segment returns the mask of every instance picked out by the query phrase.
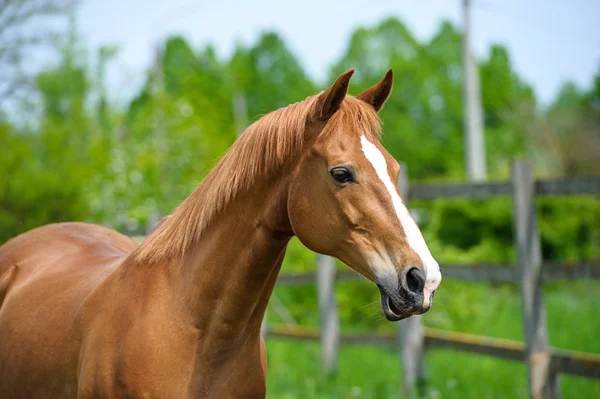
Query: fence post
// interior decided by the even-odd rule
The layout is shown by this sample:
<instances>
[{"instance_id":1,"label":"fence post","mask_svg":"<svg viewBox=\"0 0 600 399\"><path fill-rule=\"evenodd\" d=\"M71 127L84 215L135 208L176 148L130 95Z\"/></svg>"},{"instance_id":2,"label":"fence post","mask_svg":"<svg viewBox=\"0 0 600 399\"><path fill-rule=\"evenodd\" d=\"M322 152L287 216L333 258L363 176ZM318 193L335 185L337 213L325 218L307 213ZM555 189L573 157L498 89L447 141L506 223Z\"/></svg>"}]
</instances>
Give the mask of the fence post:
<instances>
[{"instance_id":1,"label":"fence post","mask_svg":"<svg viewBox=\"0 0 600 399\"><path fill-rule=\"evenodd\" d=\"M401 355L403 375L403 392L407 397L413 392L415 385L419 386L424 384L426 379L426 369L424 355L424 331L422 315L415 315L401 322L399 334L399 338L401 349Z\"/></svg>"},{"instance_id":2,"label":"fence post","mask_svg":"<svg viewBox=\"0 0 600 399\"><path fill-rule=\"evenodd\" d=\"M424 333L423 320L421 315L415 315L401 322L399 329L399 340L403 373L403 389L406 396L410 395L416 384L420 385L424 383L426 378L426 372L424 354ZM401 196L408 207L409 184L407 169L405 164L401 163L398 181L398 186Z\"/></svg>"},{"instance_id":3,"label":"fence post","mask_svg":"<svg viewBox=\"0 0 600 399\"><path fill-rule=\"evenodd\" d=\"M328 374L333 374L337 369L337 360L340 338L340 323L337 305L335 298L335 279L336 273L335 260L328 256L317 254L317 272L316 276L317 280L318 299L321 329L321 364L324 371Z\"/></svg>"},{"instance_id":4,"label":"fence post","mask_svg":"<svg viewBox=\"0 0 600 399\"><path fill-rule=\"evenodd\" d=\"M551 353L549 349L546 326L546 319L541 282L542 266L541 246L537 222L535 203L535 182L532 172L531 164L524 161L514 161L512 167L514 234L517 251L517 261L521 276L521 300L525 335L530 397L535 399L548 398L558 398L559 394L558 383L558 377L551 364Z\"/></svg>"}]
</instances>

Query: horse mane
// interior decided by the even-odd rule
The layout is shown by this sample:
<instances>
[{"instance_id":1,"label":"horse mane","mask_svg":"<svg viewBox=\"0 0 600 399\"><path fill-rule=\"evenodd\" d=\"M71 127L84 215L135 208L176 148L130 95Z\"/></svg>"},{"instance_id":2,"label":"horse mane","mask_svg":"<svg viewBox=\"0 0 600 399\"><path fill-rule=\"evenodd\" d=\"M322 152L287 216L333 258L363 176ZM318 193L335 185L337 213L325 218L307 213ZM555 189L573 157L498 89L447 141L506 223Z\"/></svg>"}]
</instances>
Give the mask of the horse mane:
<instances>
[{"instance_id":1,"label":"horse mane","mask_svg":"<svg viewBox=\"0 0 600 399\"><path fill-rule=\"evenodd\" d=\"M266 178L275 171L279 170L294 157L301 154L306 139L304 134L308 122L318 105L318 94L301 102L295 103L267 114L249 126L234 143L222 158L199 185L175 210L172 214L164 218L154 230L132 254L133 258L139 263L150 264L180 258L210 224L234 199L254 185L260 179ZM339 109L324 125L321 135L329 135L343 127L345 131L369 135L379 138L381 131L380 120L374 109L366 103L348 95L341 104Z\"/></svg>"}]
</instances>

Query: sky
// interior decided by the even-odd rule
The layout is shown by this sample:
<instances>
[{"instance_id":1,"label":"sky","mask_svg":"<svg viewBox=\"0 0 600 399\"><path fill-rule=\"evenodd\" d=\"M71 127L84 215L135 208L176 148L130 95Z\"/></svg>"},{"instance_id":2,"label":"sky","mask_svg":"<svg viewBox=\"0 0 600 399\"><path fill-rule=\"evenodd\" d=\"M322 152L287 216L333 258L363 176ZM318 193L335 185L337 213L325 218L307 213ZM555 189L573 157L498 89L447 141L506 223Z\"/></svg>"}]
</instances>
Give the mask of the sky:
<instances>
[{"instance_id":1,"label":"sky","mask_svg":"<svg viewBox=\"0 0 600 399\"><path fill-rule=\"evenodd\" d=\"M105 44L117 44L120 48L119 55L109 74L110 85L118 97L134 93L142 82L146 68L151 64L155 47L171 35L182 35L197 49L212 43L221 57L230 56L236 43L253 44L263 30L274 30L281 34L289 47L312 77L323 84L329 68L345 51L351 34L357 27L375 25L385 18L392 16L399 17L419 40L429 40L444 19L460 25L462 21L462 0L380 0L360 1L304 0L292 2L279 0L214 1L188 0L83 0L78 11L78 27L86 43L93 48ZM551 101L564 81L570 80L582 87L590 87L593 75L600 66L600 0L472 0L472 38L474 52L480 58L486 56L491 44L499 43L507 46L518 74L533 86L539 99L544 103Z\"/></svg>"}]
</instances>

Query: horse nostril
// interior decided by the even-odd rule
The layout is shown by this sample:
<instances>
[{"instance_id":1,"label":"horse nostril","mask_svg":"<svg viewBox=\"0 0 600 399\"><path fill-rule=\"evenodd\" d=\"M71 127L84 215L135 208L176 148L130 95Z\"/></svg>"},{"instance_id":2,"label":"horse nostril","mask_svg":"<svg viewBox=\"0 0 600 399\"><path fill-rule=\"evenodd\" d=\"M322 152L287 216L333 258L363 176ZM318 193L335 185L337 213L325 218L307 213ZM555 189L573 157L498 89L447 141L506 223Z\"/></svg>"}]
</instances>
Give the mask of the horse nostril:
<instances>
[{"instance_id":1,"label":"horse nostril","mask_svg":"<svg viewBox=\"0 0 600 399\"><path fill-rule=\"evenodd\" d=\"M425 283L425 278L422 271L415 267L413 267L407 272L406 277L406 281L408 290L414 293L419 293L423 291Z\"/></svg>"}]
</instances>

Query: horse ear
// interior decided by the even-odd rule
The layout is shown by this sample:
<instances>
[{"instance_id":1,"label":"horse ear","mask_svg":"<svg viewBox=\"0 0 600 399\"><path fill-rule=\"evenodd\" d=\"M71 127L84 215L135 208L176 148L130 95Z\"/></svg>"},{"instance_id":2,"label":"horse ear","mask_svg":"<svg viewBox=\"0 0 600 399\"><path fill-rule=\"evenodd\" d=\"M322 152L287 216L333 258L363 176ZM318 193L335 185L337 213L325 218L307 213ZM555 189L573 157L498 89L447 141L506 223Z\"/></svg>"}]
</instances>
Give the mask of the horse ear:
<instances>
[{"instance_id":1,"label":"horse ear","mask_svg":"<svg viewBox=\"0 0 600 399\"><path fill-rule=\"evenodd\" d=\"M378 112L381 110L384 104L388 98L391 92L393 84L393 73L390 68L386 73L382 80L375 85L361 93L357 98L368 103Z\"/></svg>"},{"instance_id":2,"label":"horse ear","mask_svg":"<svg viewBox=\"0 0 600 399\"><path fill-rule=\"evenodd\" d=\"M319 120L328 120L339 108L347 93L350 79L354 72L354 69L349 69L338 77L336 81L318 97L316 108L316 115Z\"/></svg>"}]
</instances>

